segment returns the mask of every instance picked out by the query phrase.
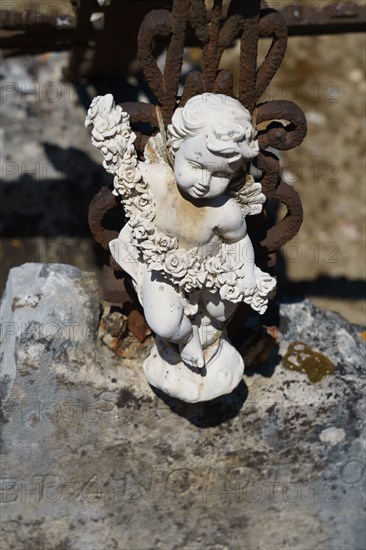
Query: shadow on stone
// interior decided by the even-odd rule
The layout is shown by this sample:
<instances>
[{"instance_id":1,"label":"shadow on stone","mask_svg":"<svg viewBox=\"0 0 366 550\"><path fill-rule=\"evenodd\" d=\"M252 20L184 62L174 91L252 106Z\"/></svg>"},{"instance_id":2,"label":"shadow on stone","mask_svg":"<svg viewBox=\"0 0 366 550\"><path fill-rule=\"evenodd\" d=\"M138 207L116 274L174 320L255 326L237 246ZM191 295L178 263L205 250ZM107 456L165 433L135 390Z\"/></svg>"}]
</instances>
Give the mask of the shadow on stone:
<instances>
[{"instance_id":1,"label":"shadow on stone","mask_svg":"<svg viewBox=\"0 0 366 550\"><path fill-rule=\"evenodd\" d=\"M277 252L277 283L278 293L281 297L282 304L287 299L294 298L300 301L305 297L313 297L330 298L340 300L364 300L366 293L366 281L360 278L355 279L345 276L338 276L322 274L316 277L307 279L301 279L296 281L290 280L287 274L288 270L287 262L282 252Z\"/></svg>"},{"instance_id":2,"label":"shadow on stone","mask_svg":"<svg viewBox=\"0 0 366 550\"><path fill-rule=\"evenodd\" d=\"M274 348L270 352L268 356L265 361L261 362L257 362L249 365L245 367L245 375L250 377L256 374L264 377L269 378L273 376L275 372L276 367L281 363L282 357L279 353L279 346L277 343Z\"/></svg>"},{"instance_id":3,"label":"shadow on stone","mask_svg":"<svg viewBox=\"0 0 366 550\"><path fill-rule=\"evenodd\" d=\"M25 168L14 162L8 164L6 169L14 171L14 178L6 177L0 180L0 227L3 237L19 238L41 236L45 238L50 237L91 237L87 219L89 204L96 192L104 185L108 185L111 181L110 176L103 173L104 169L96 164L85 152L73 147L63 148L47 142L43 142L44 154L44 159L36 162L34 170L26 172ZM16 173L20 176L15 178Z\"/></svg>"},{"instance_id":4,"label":"shadow on stone","mask_svg":"<svg viewBox=\"0 0 366 550\"><path fill-rule=\"evenodd\" d=\"M273 300L269 305L265 315L261 316L255 312L250 312L246 323L243 329L243 335L240 341L236 341L236 346L244 360L245 368L245 375L250 377L256 374L268 378L273 376L276 368L280 363L282 358L279 352L279 342L280 334L279 327L280 323L279 304L279 300Z\"/></svg>"},{"instance_id":5,"label":"shadow on stone","mask_svg":"<svg viewBox=\"0 0 366 550\"><path fill-rule=\"evenodd\" d=\"M237 388L231 393L227 395L221 396L213 400L199 403L187 403L176 398L172 398L161 391L151 386L154 393L160 399L177 415L185 418L194 425L200 428L208 428L217 426L237 416L240 412L248 396L248 389L244 381L241 381Z\"/></svg>"}]
</instances>

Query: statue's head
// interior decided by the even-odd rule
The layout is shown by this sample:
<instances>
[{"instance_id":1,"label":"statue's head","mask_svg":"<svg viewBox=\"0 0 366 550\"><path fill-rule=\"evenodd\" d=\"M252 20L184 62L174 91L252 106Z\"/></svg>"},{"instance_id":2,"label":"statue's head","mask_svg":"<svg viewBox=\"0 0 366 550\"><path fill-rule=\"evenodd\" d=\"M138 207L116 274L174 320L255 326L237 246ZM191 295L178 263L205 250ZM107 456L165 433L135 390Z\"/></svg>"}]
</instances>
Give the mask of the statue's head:
<instances>
[{"instance_id":1,"label":"statue's head","mask_svg":"<svg viewBox=\"0 0 366 550\"><path fill-rule=\"evenodd\" d=\"M228 96L220 94L203 94L191 98L183 108L178 108L173 115L172 122L168 127L169 140L174 158L174 173L179 187L186 193L194 198L214 198L224 193L236 173L250 160L256 157L259 151L255 130L251 123L251 117L249 111L242 106L240 102Z\"/></svg>"}]
</instances>

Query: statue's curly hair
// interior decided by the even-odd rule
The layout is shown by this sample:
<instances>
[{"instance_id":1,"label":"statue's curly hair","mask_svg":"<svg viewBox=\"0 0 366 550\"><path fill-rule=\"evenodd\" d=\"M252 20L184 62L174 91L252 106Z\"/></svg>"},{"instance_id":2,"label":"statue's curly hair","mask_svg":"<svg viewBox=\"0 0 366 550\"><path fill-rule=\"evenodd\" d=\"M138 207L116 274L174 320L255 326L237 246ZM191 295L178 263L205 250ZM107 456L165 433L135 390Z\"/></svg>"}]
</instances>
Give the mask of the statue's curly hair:
<instances>
[{"instance_id":1,"label":"statue's curly hair","mask_svg":"<svg viewBox=\"0 0 366 550\"><path fill-rule=\"evenodd\" d=\"M234 160L240 159L251 160L258 154L258 143L256 139L257 134L251 122L251 116L248 110L238 101L231 97L220 94L203 93L188 100L184 107L177 108L168 127L168 140L173 156L184 140L197 134L203 129L205 129L204 135L205 143L209 151Z\"/></svg>"}]
</instances>

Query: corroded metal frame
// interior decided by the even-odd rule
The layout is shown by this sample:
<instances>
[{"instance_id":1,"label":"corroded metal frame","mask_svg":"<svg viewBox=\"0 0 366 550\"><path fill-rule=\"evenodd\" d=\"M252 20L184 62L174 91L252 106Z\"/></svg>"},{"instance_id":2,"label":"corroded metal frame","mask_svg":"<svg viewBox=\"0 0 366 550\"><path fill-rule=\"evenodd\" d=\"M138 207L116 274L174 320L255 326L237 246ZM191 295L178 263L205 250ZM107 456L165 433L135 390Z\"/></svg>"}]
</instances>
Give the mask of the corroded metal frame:
<instances>
[{"instance_id":1,"label":"corroded metal frame","mask_svg":"<svg viewBox=\"0 0 366 550\"><path fill-rule=\"evenodd\" d=\"M279 158L269 149L288 150L300 145L306 134L306 119L301 109L291 101L276 100L258 104L259 100L276 73L283 59L287 45L287 29L284 17L275 10L261 7L260 0L231 1L229 5L221 0L215 0L210 11L206 9L204 0L175 0L171 11L165 9L149 11L141 25L138 40L138 53L144 76L156 98L165 126L170 122L175 109L194 95L211 92L233 96L233 78L231 72L218 69L224 51L233 45L236 39L240 39L239 78L239 91L237 99L249 110L258 129L260 152L254 164L262 173L261 181L266 200L284 204L287 209L286 217L271 226L265 207L263 213L248 220L248 228L255 250L257 264L265 268L273 267L277 250L295 236L302 222L302 208L300 198L294 189L281 180ZM92 200L89 212L89 222L92 233L97 242L107 249L109 241L117 236L117 232L103 227L103 218L119 202L108 188L104 188ZM200 71L194 70L187 75L182 96L178 97L184 50L188 35L202 50L202 66ZM110 266L105 268L105 298L114 302L125 302L128 297L123 277L116 276L120 269L111 258ZM147 123L156 131L159 127L156 105L136 102L121 105L130 114L132 124ZM159 69L154 53L155 40L166 43L166 57L163 72ZM273 39L261 66L257 66L258 41L263 37ZM149 136L137 129L136 147L140 155ZM144 334L130 327L141 340Z\"/></svg>"},{"instance_id":2,"label":"corroded metal frame","mask_svg":"<svg viewBox=\"0 0 366 550\"><path fill-rule=\"evenodd\" d=\"M84 49L97 48L100 32L94 28L90 20L91 15L96 12L106 14L113 8L113 17L117 17L118 11L123 18L126 6L133 4L128 0L115 0L113 4L107 3L101 4L94 0L70 0L75 12L51 15L33 9L18 11L6 9L0 11L0 29L6 31L5 35L0 37L0 46L5 57L19 55L26 55L54 51L73 50L77 47ZM306 35L304 36L331 34L364 32L366 21L366 6L347 0L322 5L304 6L295 1L281 7L280 13L285 17L289 36ZM134 4L141 11L147 7L146 1L135 0ZM161 5L169 5L171 0L161 0ZM105 30L109 35L112 31L107 24ZM76 62L73 58L73 70Z\"/></svg>"}]
</instances>

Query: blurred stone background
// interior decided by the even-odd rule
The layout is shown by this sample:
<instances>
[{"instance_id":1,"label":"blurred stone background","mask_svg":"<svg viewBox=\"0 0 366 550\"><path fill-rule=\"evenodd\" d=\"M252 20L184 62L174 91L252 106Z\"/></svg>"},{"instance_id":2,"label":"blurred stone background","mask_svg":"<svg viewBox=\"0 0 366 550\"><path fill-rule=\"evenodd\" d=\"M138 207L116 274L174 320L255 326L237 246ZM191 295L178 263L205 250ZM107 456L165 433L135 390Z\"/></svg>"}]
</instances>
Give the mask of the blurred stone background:
<instances>
[{"instance_id":1,"label":"blurred stone background","mask_svg":"<svg viewBox=\"0 0 366 550\"><path fill-rule=\"evenodd\" d=\"M83 127L87 105L97 93L114 92L117 101L137 99L148 101L150 96L141 83L137 60L124 58L123 26L129 18L121 22L121 42L117 45L126 74L124 80L108 74L110 58L107 48L99 52L99 66L106 66L98 78L82 79L74 85L64 78L64 71L69 63L69 53L61 52L2 59L0 76L2 121L1 136L0 227L0 293L4 287L9 269L28 261L68 263L96 273L100 277L103 255L91 237L87 223L88 204L96 191L111 180L100 165L100 153L91 146L89 132ZM282 155L283 178L300 193L304 209L304 222L298 235L284 247L278 263L279 287L287 292L310 297L317 305L339 312L352 322L365 325L365 123L365 35L349 33L329 36L290 37L286 57L279 71L264 95L262 100L287 99L295 101L304 111L308 120L308 135L300 147ZM237 49L233 48L225 54L221 64L237 74ZM200 53L193 48L186 51L185 71L196 63ZM31 2L11 2L11 10L17 3L20 10L31 7ZM260 44L259 58L263 57L269 44L265 39ZM72 12L68 2L52 2L68 12ZM273 7L282 8L288 2L272 1ZM297 3L322 6L322 2L303 1ZM129 38L128 53L135 50ZM37 2L38 6L48 6L48 2Z\"/></svg>"}]
</instances>

